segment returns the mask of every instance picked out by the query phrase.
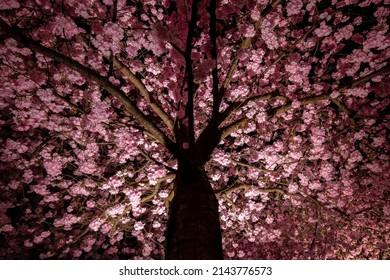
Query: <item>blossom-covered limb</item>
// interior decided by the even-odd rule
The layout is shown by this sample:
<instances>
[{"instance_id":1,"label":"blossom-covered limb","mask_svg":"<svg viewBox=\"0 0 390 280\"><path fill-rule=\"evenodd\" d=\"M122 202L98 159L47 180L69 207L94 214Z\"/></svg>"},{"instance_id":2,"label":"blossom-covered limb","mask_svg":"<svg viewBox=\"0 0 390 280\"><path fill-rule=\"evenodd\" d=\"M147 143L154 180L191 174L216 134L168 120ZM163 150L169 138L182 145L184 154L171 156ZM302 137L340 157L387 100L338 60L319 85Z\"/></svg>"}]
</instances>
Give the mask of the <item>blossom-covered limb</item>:
<instances>
[{"instance_id":1,"label":"blossom-covered limb","mask_svg":"<svg viewBox=\"0 0 390 280\"><path fill-rule=\"evenodd\" d=\"M65 65L77 71L84 76L96 82L102 86L122 103L124 107L128 110L146 130L150 132L156 140L157 140L169 150L176 154L176 148L174 143L153 123L145 115L142 111L138 109L136 105L131 102L123 92L109 81L93 70L84 66L78 62L64 55L46 47L31 39L23 35L17 28L9 26L3 19L0 19L0 26L6 34L25 46Z\"/></svg>"},{"instance_id":2,"label":"blossom-covered limb","mask_svg":"<svg viewBox=\"0 0 390 280\"><path fill-rule=\"evenodd\" d=\"M129 79L136 87L140 92L147 102L151 107L153 110L162 120L169 129L169 130L173 132L173 122L169 115L167 114L155 100L152 96L151 94L146 88L142 81L138 79L135 74L131 72L129 68L124 65L118 58L114 57L113 58L113 62L114 64L125 76L129 78Z\"/></svg>"},{"instance_id":3,"label":"blossom-covered limb","mask_svg":"<svg viewBox=\"0 0 390 280\"><path fill-rule=\"evenodd\" d=\"M233 59L231 63L227 74L220 89L219 95L224 95L230 83L237 68L239 61L238 53ZM269 13L277 6L279 5L281 1L279 0L273 0L270 4L265 7L262 11L259 18L256 22L255 27L255 31L259 28L263 20L267 15ZM248 48L252 39L253 35L252 37L245 37L240 45L239 51Z\"/></svg>"}]
</instances>

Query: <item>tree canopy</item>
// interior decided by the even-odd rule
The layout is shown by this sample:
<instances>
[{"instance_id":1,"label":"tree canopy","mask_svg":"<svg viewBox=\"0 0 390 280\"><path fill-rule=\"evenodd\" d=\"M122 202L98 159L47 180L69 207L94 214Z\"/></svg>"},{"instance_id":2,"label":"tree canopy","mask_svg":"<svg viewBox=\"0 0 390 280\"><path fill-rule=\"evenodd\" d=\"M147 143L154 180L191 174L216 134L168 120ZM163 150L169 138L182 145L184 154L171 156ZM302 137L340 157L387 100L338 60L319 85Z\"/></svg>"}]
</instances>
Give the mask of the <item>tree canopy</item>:
<instances>
[{"instance_id":1,"label":"tree canopy","mask_svg":"<svg viewBox=\"0 0 390 280\"><path fill-rule=\"evenodd\" d=\"M178 160L185 158L194 161L205 170L218 201L224 259L389 259L390 229L390 166L389 151L390 65L389 4L387 0L285 0L176 0L102 0L90 1L68 0L2 0L0 4L0 249L0 258L126 259L163 259L165 254L164 243Z\"/></svg>"}]
</instances>

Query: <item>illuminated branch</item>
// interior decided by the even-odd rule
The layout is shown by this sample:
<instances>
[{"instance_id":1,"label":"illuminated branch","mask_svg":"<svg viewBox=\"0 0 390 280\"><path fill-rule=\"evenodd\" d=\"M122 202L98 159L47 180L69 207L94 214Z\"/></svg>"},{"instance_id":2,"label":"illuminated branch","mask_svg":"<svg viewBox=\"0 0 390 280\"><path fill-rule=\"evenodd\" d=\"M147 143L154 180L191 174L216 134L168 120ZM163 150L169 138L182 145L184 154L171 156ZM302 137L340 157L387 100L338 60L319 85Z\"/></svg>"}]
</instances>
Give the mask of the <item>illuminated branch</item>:
<instances>
[{"instance_id":1,"label":"illuminated branch","mask_svg":"<svg viewBox=\"0 0 390 280\"><path fill-rule=\"evenodd\" d=\"M237 51L236 55L233 59L227 74L221 87L215 95L217 90L215 87L218 80L216 65L212 72L213 78L213 107L212 116L209 122L199 136L196 143L196 148L199 156L199 160L201 163L207 161L215 147L225 136L222 136L223 132L218 129L221 123L233 112L232 108L240 105L239 104L235 104L220 114L219 108L226 91L237 68L239 61L238 55L239 51ZM258 30L265 16L275 8L282 0L275 0L261 11L260 19L255 23L255 30ZM210 38L212 41L216 34L212 34L213 30L212 22L214 17L212 9L213 7L211 2L210 7ZM252 38L248 37L241 42L239 50L243 50L249 47Z\"/></svg>"},{"instance_id":2,"label":"illuminated branch","mask_svg":"<svg viewBox=\"0 0 390 280\"><path fill-rule=\"evenodd\" d=\"M308 31L291 45L288 48L288 49L283 52L269 65L258 75L255 82L257 82L275 65L279 62L287 55L293 50L314 30L317 25L316 23L312 25L312 26ZM224 118L221 118L221 123L238 109L242 107L251 101L253 97L256 101L256 97L255 99L252 94L242 102L235 102L231 105L223 112ZM281 98L283 97L278 97Z\"/></svg>"},{"instance_id":3,"label":"illuminated branch","mask_svg":"<svg viewBox=\"0 0 390 280\"><path fill-rule=\"evenodd\" d=\"M347 89L354 88L360 85L369 81L373 78L377 76L383 75L390 74L390 63L387 63L386 65L379 69L371 73L357 79L353 81L349 84L345 85L339 89L341 90L339 91L343 91Z\"/></svg>"},{"instance_id":4,"label":"illuminated branch","mask_svg":"<svg viewBox=\"0 0 390 280\"><path fill-rule=\"evenodd\" d=\"M106 58L112 61L113 65L121 71L131 82L139 91L146 101L150 106L154 112L158 115L168 128L173 133L173 122L169 115L164 111L151 95L151 94L146 88L145 84L138 78L136 76L124 63L114 56L106 57ZM93 47L89 39L81 35L77 36L87 45L92 47L97 52L97 48Z\"/></svg>"},{"instance_id":5,"label":"illuminated branch","mask_svg":"<svg viewBox=\"0 0 390 280\"><path fill-rule=\"evenodd\" d=\"M330 94L321 94L323 95L313 96L309 97L298 100L302 106L303 105L314 104L322 101L331 99ZM285 112L293 108L291 102L290 102L285 105L280 106L275 109L274 108L274 113L271 115L277 115Z\"/></svg>"},{"instance_id":6,"label":"illuminated branch","mask_svg":"<svg viewBox=\"0 0 390 280\"><path fill-rule=\"evenodd\" d=\"M305 196L300 193L290 193L287 191L280 188L257 188L255 189L263 193L278 193L282 195L287 195L294 198L300 198L298 199L308 200L312 202L316 205L316 209L317 208L321 207L321 204L314 198L310 196L309 195ZM219 199L222 195L225 195L235 191L238 190L242 189L246 190L254 187L256 186L245 184L240 183L236 183L224 189L214 192ZM276 182L275 182L275 184L280 184Z\"/></svg>"},{"instance_id":7,"label":"illuminated branch","mask_svg":"<svg viewBox=\"0 0 390 280\"><path fill-rule=\"evenodd\" d=\"M153 191L149 194L140 198L140 204L142 204L152 200L158 193L160 189L161 183L167 180L176 178L174 174L170 174L166 176L158 179ZM91 230L89 226L87 226L81 233L74 238L71 244L74 244L84 236L90 232ZM128 205L124 210L122 216L119 217L122 217L131 211L131 205ZM115 222L110 233L113 234L118 223L120 219L120 218L115 221ZM105 211L104 211L97 217L103 219L107 218ZM123 201L117 200L116 203L123 203ZM150 187L150 183L144 181L148 187L149 185ZM139 185L140 182L135 183Z\"/></svg>"},{"instance_id":8,"label":"illuminated branch","mask_svg":"<svg viewBox=\"0 0 390 280\"><path fill-rule=\"evenodd\" d=\"M224 139L233 132L237 130L242 126L246 124L250 121L250 119L246 117L242 117L244 118L239 119L224 127L220 129L221 133L221 137L219 142Z\"/></svg>"},{"instance_id":9,"label":"illuminated branch","mask_svg":"<svg viewBox=\"0 0 390 280\"><path fill-rule=\"evenodd\" d=\"M278 99L286 101L286 98L282 96L275 96L271 94L267 94L263 96L250 96L243 101L232 102L227 109L215 115L217 117L212 117L208 125L200 135L197 142L197 146L203 147L209 143L216 145L222 140L226 138L229 134L237 129L242 125L246 124L249 120L244 117L222 128L217 129L221 124L237 111L241 107L246 105L251 101L268 100L272 98ZM277 63L293 50L314 30L318 23L314 23L309 30L292 44L282 53L261 73L259 75L256 80L257 81L267 73L271 67ZM236 70L238 63L238 57L235 57L232 62L231 66L223 84L218 93L222 99L231 81L231 79ZM256 31L260 25L263 18L275 7L281 2L279 1L275 1L263 10L261 18L259 20L256 24ZM248 48L251 38L246 38L240 47L241 49ZM210 134L214 139L211 140ZM208 154L206 150L205 154Z\"/></svg>"},{"instance_id":10,"label":"illuminated branch","mask_svg":"<svg viewBox=\"0 0 390 280\"><path fill-rule=\"evenodd\" d=\"M298 100L301 105L315 104L324 100L328 100L334 103L345 113L350 116L351 114L350 110L343 104L337 99L332 98L329 93L305 98ZM390 73L390 65L386 65L380 69L373 72L365 76L359 78L353 81L347 85L340 88L340 91L344 91L350 88L353 88L366 82L379 75L384 75ZM221 135L220 141L224 139L233 132L250 121L246 116L237 120L232 123L225 126L220 129ZM292 103L290 102L286 104L273 109L269 112L269 116L274 116L286 112L292 108ZM264 99L270 98L267 94ZM354 123L353 119L351 123Z\"/></svg>"},{"instance_id":11,"label":"illuminated branch","mask_svg":"<svg viewBox=\"0 0 390 280\"><path fill-rule=\"evenodd\" d=\"M342 92L348 89L354 88L364 83L369 81L373 78L380 75L385 75L390 73L390 64L388 64L383 67L367 75L354 80L346 85L344 85L338 89ZM332 99L329 93L320 95L309 97L298 100L302 105L313 104L325 100L329 100L333 102L343 111L349 115L351 112L342 104L337 99ZM276 109L275 114L286 112L292 108L291 101L288 104L280 106Z\"/></svg>"},{"instance_id":12,"label":"illuminated branch","mask_svg":"<svg viewBox=\"0 0 390 280\"><path fill-rule=\"evenodd\" d=\"M67 98L59 94L53 87L53 93L56 97L60 99L66 103L75 111L77 111L81 113L82 114L87 114L87 112L80 107L73 103Z\"/></svg>"},{"instance_id":13,"label":"illuminated branch","mask_svg":"<svg viewBox=\"0 0 390 280\"><path fill-rule=\"evenodd\" d=\"M122 62L115 57L113 57L113 62L116 67L127 77L129 78L129 79L140 92L143 97L153 110L162 120L171 131L173 132L173 122L169 115L166 113L164 111L154 99L146 88L143 82L136 77Z\"/></svg>"},{"instance_id":14,"label":"illuminated branch","mask_svg":"<svg viewBox=\"0 0 390 280\"><path fill-rule=\"evenodd\" d=\"M232 159L231 160L231 161L241 166L242 166L253 169L267 173L275 173L279 170L273 170L262 168L248 164Z\"/></svg>"},{"instance_id":15,"label":"illuminated branch","mask_svg":"<svg viewBox=\"0 0 390 280\"><path fill-rule=\"evenodd\" d=\"M233 59L228 72L223 83L219 93L220 97L221 96L222 98L226 91L237 68L239 61L238 55L239 51ZM270 12L278 5L281 3L281 0L275 0L267 6L261 13L260 18L256 23L255 26L255 33L259 28L263 20L267 15ZM239 50L242 50L248 48L251 42L252 37L246 37L242 42L240 46Z\"/></svg>"},{"instance_id":16,"label":"illuminated branch","mask_svg":"<svg viewBox=\"0 0 390 280\"><path fill-rule=\"evenodd\" d=\"M228 188L216 191L215 193L218 198L222 196L223 195L228 194L235 191L243 189L244 190L250 189L254 186L252 185L237 183L230 186ZM288 194L287 192L282 189L278 188L258 188L259 191L265 193L278 193L284 195Z\"/></svg>"},{"instance_id":17,"label":"illuminated branch","mask_svg":"<svg viewBox=\"0 0 390 280\"><path fill-rule=\"evenodd\" d=\"M165 167L168 170L174 174L178 171L174 169L159 161L148 155L144 150L139 147L138 146L138 150L142 153L141 154L145 156L145 158L157 164L157 165L161 165Z\"/></svg>"},{"instance_id":18,"label":"illuminated branch","mask_svg":"<svg viewBox=\"0 0 390 280\"><path fill-rule=\"evenodd\" d=\"M64 55L42 45L36 41L23 35L18 29L10 26L2 19L0 17L0 27L6 34L21 44L28 48L52 59L76 71L85 77L98 83L121 103L128 112L133 115L136 120L158 141L174 154L177 154L175 144L151 121L144 114L119 88L115 86L108 80L95 71Z\"/></svg>"},{"instance_id":19,"label":"illuminated branch","mask_svg":"<svg viewBox=\"0 0 390 280\"><path fill-rule=\"evenodd\" d=\"M287 98L284 96L278 95L272 94L274 93L270 93L268 94L257 96L253 96L246 99L245 101L241 102L233 102L229 104L229 106L224 112L220 113L220 124L224 121L225 121L236 112L239 107L242 107L246 105L251 102L264 101L273 99L282 101L285 103L287 102Z\"/></svg>"}]
</instances>

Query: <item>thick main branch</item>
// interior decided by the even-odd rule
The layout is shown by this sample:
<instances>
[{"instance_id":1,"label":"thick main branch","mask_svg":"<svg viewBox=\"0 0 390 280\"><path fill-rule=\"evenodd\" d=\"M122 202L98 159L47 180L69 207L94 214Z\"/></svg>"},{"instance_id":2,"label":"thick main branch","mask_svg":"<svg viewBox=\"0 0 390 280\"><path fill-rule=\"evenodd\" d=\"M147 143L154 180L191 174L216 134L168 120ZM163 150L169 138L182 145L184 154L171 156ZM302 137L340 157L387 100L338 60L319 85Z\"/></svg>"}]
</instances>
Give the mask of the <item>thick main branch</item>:
<instances>
[{"instance_id":1,"label":"thick main branch","mask_svg":"<svg viewBox=\"0 0 390 280\"><path fill-rule=\"evenodd\" d=\"M193 45L193 38L194 38L197 21L198 5L198 0L193 0L191 10L191 19L189 23L187 37L186 41L185 58L187 78L187 91L188 97L186 107L185 114L188 120L188 125L184 125L184 127L187 127L186 136L189 138L184 140L187 142L188 140L189 144L190 150L194 151L194 99L195 87L193 71L193 62L191 57Z\"/></svg>"},{"instance_id":2,"label":"thick main branch","mask_svg":"<svg viewBox=\"0 0 390 280\"><path fill-rule=\"evenodd\" d=\"M22 32L16 28L9 26L4 20L0 18L0 28L10 37L14 39L19 43L30 49L50 58L76 71L85 77L98 83L121 103L128 112L133 115L143 128L147 131L158 141L174 154L176 154L175 144L152 122L145 116L143 112L139 110L135 104L129 100L127 96L117 87L113 85L110 81L95 71L64 55L42 45L36 41L22 34Z\"/></svg>"}]
</instances>

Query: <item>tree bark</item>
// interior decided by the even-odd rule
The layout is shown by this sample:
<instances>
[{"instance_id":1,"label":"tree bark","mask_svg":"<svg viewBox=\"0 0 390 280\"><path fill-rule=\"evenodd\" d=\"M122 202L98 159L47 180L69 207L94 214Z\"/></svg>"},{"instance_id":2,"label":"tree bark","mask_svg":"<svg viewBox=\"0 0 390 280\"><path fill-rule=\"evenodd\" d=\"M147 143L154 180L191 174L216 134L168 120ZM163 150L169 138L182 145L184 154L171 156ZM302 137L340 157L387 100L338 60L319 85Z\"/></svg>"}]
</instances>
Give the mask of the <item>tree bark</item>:
<instances>
[{"instance_id":1,"label":"tree bark","mask_svg":"<svg viewBox=\"0 0 390 280\"><path fill-rule=\"evenodd\" d=\"M175 181L175 195L170 207L166 244L166 259L174 259L178 260L193 259L223 259L222 246L222 241L218 208L218 201L211 186L206 173L202 167L192 166L186 165L179 162L179 167Z\"/></svg>"}]
</instances>

